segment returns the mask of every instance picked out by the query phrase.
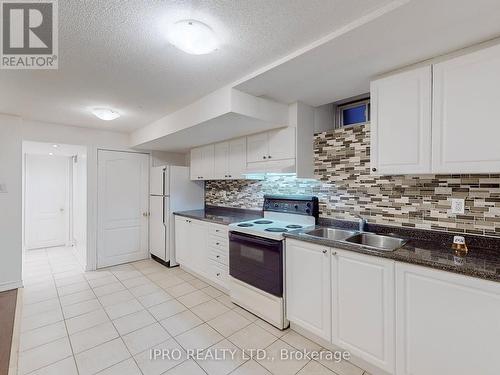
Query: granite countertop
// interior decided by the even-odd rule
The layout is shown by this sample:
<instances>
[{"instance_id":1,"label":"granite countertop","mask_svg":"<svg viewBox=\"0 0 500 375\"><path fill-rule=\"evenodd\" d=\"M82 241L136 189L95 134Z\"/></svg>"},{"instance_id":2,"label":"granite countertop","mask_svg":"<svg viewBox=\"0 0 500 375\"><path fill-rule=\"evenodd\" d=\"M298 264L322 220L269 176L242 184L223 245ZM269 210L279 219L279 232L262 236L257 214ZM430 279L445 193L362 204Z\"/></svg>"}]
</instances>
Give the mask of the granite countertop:
<instances>
[{"instance_id":1,"label":"granite countertop","mask_svg":"<svg viewBox=\"0 0 500 375\"><path fill-rule=\"evenodd\" d=\"M401 248L391 252L386 252L366 249L349 243L310 236L303 234L304 230L296 230L296 231L285 233L285 237L341 249L349 250L369 255L392 259L398 261L452 272L469 276L500 282L500 248L485 248L467 245L469 250L467 255L462 257L456 256L451 248L451 243L447 244L437 241L418 239L411 239ZM326 226L318 226L315 228L323 228Z\"/></svg>"},{"instance_id":2,"label":"granite countertop","mask_svg":"<svg viewBox=\"0 0 500 375\"><path fill-rule=\"evenodd\" d=\"M225 225L230 225L228 224L239 222L257 219L262 217L263 215L262 211L242 209L218 207L211 206L207 206L203 209L186 211L174 212L174 215L176 215L209 222Z\"/></svg>"}]
</instances>

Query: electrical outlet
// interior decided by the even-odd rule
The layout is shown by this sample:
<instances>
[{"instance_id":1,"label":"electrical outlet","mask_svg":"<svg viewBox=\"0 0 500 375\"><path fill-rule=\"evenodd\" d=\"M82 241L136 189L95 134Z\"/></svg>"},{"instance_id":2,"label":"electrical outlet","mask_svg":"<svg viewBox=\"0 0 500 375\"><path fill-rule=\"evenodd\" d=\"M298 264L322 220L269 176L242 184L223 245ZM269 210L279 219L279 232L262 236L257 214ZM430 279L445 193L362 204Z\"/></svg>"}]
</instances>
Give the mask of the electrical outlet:
<instances>
[{"instance_id":1,"label":"electrical outlet","mask_svg":"<svg viewBox=\"0 0 500 375\"><path fill-rule=\"evenodd\" d=\"M465 210L465 201L464 199L452 198L451 203L451 213L454 214L464 214Z\"/></svg>"}]
</instances>

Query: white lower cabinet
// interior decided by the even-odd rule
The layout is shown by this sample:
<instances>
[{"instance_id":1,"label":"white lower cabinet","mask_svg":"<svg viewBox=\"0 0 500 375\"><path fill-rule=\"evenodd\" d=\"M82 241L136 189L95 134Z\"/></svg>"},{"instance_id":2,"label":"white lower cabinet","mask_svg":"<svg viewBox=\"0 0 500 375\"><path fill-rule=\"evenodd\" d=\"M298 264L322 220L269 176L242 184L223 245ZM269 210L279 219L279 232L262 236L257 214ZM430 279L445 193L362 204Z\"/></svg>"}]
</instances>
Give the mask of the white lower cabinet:
<instances>
[{"instance_id":1,"label":"white lower cabinet","mask_svg":"<svg viewBox=\"0 0 500 375\"><path fill-rule=\"evenodd\" d=\"M332 348L339 347L348 351L353 355L353 362L363 366L363 362L374 366L371 372L375 374L420 375L439 375L443 374L464 375L476 374L487 375L500 375L500 361L498 340L500 336L500 283L456 274L349 251L325 247L301 241L286 239L286 317L298 327L332 344Z\"/></svg>"},{"instance_id":2,"label":"white lower cabinet","mask_svg":"<svg viewBox=\"0 0 500 375\"><path fill-rule=\"evenodd\" d=\"M177 216L175 220L175 243L176 259L179 264L184 265L194 271L202 273L206 273L206 264L208 261L208 248L207 244L208 236L208 229L204 222L183 217Z\"/></svg>"},{"instance_id":3,"label":"white lower cabinet","mask_svg":"<svg viewBox=\"0 0 500 375\"><path fill-rule=\"evenodd\" d=\"M498 375L500 371L499 339L500 335L500 283L487 281L440 271L432 270L422 267L398 263L396 267L396 273L397 369L397 375L418 375L441 374L466 375L474 374L489 375Z\"/></svg>"},{"instance_id":4,"label":"white lower cabinet","mask_svg":"<svg viewBox=\"0 0 500 375\"><path fill-rule=\"evenodd\" d=\"M192 219L180 216L176 216L175 223L175 249L177 262L182 266L206 278L216 284L228 289L228 261L229 255L228 234L227 227L217 224L213 224L199 220Z\"/></svg>"},{"instance_id":5,"label":"white lower cabinet","mask_svg":"<svg viewBox=\"0 0 500 375\"><path fill-rule=\"evenodd\" d=\"M189 258L190 256L190 220L184 217L176 216L175 219L175 253L176 261L180 264L185 264L191 262Z\"/></svg>"},{"instance_id":6,"label":"white lower cabinet","mask_svg":"<svg viewBox=\"0 0 500 375\"><path fill-rule=\"evenodd\" d=\"M394 261L343 250L331 249L332 333L332 343L346 349L354 355L390 373L394 373L395 361L395 341L394 337L395 327L394 312L395 308L394 293Z\"/></svg>"},{"instance_id":7,"label":"white lower cabinet","mask_svg":"<svg viewBox=\"0 0 500 375\"><path fill-rule=\"evenodd\" d=\"M288 319L314 334L326 340L330 340L331 332L330 253L330 249L326 247L315 245L300 241L286 240L286 250L285 254L286 260L286 306Z\"/></svg>"}]
</instances>

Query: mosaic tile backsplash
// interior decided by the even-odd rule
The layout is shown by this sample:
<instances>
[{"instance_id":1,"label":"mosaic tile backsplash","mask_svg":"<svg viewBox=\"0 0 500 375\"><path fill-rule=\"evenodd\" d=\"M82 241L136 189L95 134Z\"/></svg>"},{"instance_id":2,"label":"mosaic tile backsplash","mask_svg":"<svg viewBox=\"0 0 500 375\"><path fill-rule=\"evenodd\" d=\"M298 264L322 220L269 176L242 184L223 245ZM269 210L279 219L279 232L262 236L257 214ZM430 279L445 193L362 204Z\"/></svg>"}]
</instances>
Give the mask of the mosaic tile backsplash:
<instances>
[{"instance_id":1,"label":"mosaic tile backsplash","mask_svg":"<svg viewBox=\"0 0 500 375\"><path fill-rule=\"evenodd\" d=\"M500 236L500 174L490 175L430 175L408 176L387 176L375 177L370 174L370 134L369 125L362 125L315 134L314 144L316 180L304 180L289 176L270 176L262 181L243 180L229 181L207 181L205 191L207 204L219 206L254 209L262 209L263 194L309 194L318 196L320 201L320 217L354 220L353 213L367 218L369 222L374 223L464 233ZM465 214L461 215L451 214L451 198L464 198L466 203Z\"/></svg>"}]
</instances>

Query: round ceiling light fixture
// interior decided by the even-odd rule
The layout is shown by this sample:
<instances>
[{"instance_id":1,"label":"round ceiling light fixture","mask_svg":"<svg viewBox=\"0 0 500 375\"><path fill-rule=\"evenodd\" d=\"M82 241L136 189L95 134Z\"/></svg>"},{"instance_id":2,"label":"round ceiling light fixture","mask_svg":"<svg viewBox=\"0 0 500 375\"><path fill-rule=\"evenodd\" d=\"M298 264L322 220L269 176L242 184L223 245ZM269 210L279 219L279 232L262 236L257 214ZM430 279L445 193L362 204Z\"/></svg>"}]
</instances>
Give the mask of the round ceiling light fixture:
<instances>
[{"instance_id":1,"label":"round ceiling light fixture","mask_svg":"<svg viewBox=\"0 0 500 375\"><path fill-rule=\"evenodd\" d=\"M102 120L106 121L110 121L116 119L120 117L119 113L111 109L107 108L93 108L91 111L95 116Z\"/></svg>"},{"instance_id":2,"label":"round ceiling light fixture","mask_svg":"<svg viewBox=\"0 0 500 375\"><path fill-rule=\"evenodd\" d=\"M177 48L187 53L197 55L207 54L216 50L218 46L218 42L215 34L209 26L200 21L188 19L190 20L181 20L172 25L168 32L168 40Z\"/></svg>"}]
</instances>

